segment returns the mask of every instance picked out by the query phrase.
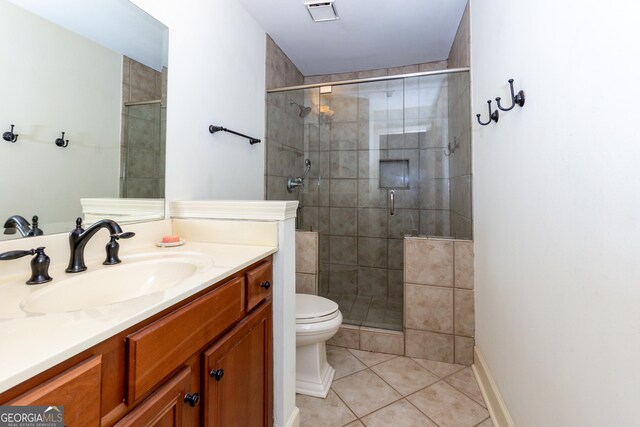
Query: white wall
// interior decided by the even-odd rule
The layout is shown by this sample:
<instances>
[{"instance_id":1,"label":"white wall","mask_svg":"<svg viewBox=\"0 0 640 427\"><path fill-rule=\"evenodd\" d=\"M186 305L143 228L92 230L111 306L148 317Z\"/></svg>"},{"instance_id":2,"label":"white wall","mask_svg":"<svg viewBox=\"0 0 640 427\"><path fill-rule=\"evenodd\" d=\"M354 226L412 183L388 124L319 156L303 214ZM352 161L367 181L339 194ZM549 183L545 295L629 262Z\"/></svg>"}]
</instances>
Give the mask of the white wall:
<instances>
[{"instance_id":1,"label":"white wall","mask_svg":"<svg viewBox=\"0 0 640 427\"><path fill-rule=\"evenodd\" d=\"M117 197L119 180L122 65L122 56L48 22L8 2L0 1L0 14L5 22L0 27L0 57L2 61L0 68L0 133L8 131L11 123L16 125L14 132L19 134L16 144L0 140L0 221L14 214L22 215L31 221L31 215L40 215L40 225L47 234L71 229L75 217L81 215L80 197ZM59 148L54 143L62 131L66 132L65 138L70 140L68 148ZM60 222L64 228L55 229Z\"/></svg>"},{"instance_id":2,"label":"white wall","mask_svg":"<svg viewBox=\"0 0 640 427\"><path fill-rule=\"evenodd\" d=\"M478 0L472 3L472 90L474 114L480 112L486 121L486 100L508 94L507 78L515 78L516 87L526 89L526 107L502 114L499 123L484 127L474 124L474 190L477 345L484 355L518 427L617 426L639 425L637 410L640 399L640 149L637 100L640 95L637 79L640 2L631 2Z\"/></svg>"},{"instance_id":3,"label":"white wall","mask_svg":"<svg viewBox=\"0 0 640 427\"><path fill-rule=\"evenodd\" d=\"M139 6L169 27L169 44L167 134L166 200L219 199L262 199L264 190L264 142L251 146L247 140L228 133L219 132L212 136L208 131L209 124L219 125L264 140L265 112L265 33L236 0L213 1L191 0L177 2L170 0L133 0Z\"/></svg>"}]
</instances>

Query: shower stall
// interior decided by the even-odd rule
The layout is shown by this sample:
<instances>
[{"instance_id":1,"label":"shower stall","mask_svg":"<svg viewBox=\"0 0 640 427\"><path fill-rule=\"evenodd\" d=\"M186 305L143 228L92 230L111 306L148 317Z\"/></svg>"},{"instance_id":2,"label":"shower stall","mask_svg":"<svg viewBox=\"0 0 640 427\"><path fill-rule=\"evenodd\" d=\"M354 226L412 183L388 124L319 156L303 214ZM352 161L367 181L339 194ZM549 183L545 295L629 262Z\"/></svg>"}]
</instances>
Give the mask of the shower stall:
<instances>
[{"instance_id":1,"label":"shower stall","mask_svg":"<svg viewBox=\"0 0 640 427\"><path fill-rule=\"evenodd\" d=\"M455 69L411 75L270 90L267 95L266 198L272 200L299 200L297 229L319 232L319 294L337 302L347 324L395 330L403 330L403 239L407 236L438 236L443 238L472 239L471 193L471 142L469 76L468 69ZM301 185L287 188L292 179Z\"/></svg>"}]
</instances>

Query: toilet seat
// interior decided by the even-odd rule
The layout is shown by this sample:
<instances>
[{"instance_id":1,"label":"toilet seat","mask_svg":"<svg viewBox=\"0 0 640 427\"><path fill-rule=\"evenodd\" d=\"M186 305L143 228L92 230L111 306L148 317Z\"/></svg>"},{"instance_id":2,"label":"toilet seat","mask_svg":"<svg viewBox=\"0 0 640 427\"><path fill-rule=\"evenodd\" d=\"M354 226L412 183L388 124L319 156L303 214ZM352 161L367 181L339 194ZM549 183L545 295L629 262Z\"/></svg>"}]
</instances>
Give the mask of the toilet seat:
<instances>
[{"instance_id":1,"label":"toilet seat","mask_svg":"<svg viewBox=\"0 0 640 427\"><path fill-rule=\"evenodd\" d=\"M314 295L302 294L296 294L296 323L301 324L316 323L328 321L334 319L339 315L338 304L326 298Z\"/></svg>"}]
</instances>

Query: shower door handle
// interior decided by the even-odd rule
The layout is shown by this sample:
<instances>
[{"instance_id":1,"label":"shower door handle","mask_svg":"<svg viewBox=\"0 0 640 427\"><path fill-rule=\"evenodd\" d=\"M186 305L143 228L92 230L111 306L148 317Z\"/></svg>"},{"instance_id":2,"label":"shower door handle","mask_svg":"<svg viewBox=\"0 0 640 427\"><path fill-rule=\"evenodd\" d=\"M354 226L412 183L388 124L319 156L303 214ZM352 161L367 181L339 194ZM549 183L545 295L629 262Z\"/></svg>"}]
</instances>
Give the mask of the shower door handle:
<instances>
[{"instance_id":1,"label":"shower door handle","mask_svg":"<svg viewBox=\"0 0 640 427\"><path fill-rule=\"evenodd\" d=\"M392 189L389 193L389 200L390 210L389 212L392 217L395 213L395 193Z\"/></svg>"}]
</instances>

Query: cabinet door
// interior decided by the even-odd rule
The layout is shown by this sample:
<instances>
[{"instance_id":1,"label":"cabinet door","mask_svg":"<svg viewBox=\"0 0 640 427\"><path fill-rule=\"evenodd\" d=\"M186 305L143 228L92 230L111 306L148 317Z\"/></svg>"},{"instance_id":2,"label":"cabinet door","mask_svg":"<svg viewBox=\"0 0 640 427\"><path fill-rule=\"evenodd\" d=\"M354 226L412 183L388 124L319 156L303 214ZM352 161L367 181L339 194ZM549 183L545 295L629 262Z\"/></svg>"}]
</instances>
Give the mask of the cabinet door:
<instances>
[{"instance_id":1,"label":"cabinet door","mask_svg":"<svg viewBox=\"0 0 640 427\"><path fill-rule=\"evenodd\" d=\"M71 426L92 426L96 427L100 425L101 362L101 356L94 356L42 384L41 384L6 404L13 406L35 405L40 406L64 406L64 424Z\"/></svg>"},{"instance_id":2,"label":"cabinet door","mask_svg":"<svg viewBox=\"0 0 640 427\"><path fill-rule=\"evenodd\" d=\"M272 352L271 301L269 301L241 322L209 349L204 352L204 425L212 427L245 426L272 426Z\"/></svg>"},{"instance_id":3,"label":"cabinet door","mask_svg":"<svg viewBox=\"0 0 640 427\"><path fill-rule=\"evenodd\" d=\"M191 408L189 404L185 402L185 395L189 392L189 388L191 384L191 375L190 368L186 367L166 383L148 397L137 407L114 426L117 427L135 427L142 426L169 427L186 426L190 418L187 413L190 410L198 410L195 408Z\"/></svg>"}]
</instances>

